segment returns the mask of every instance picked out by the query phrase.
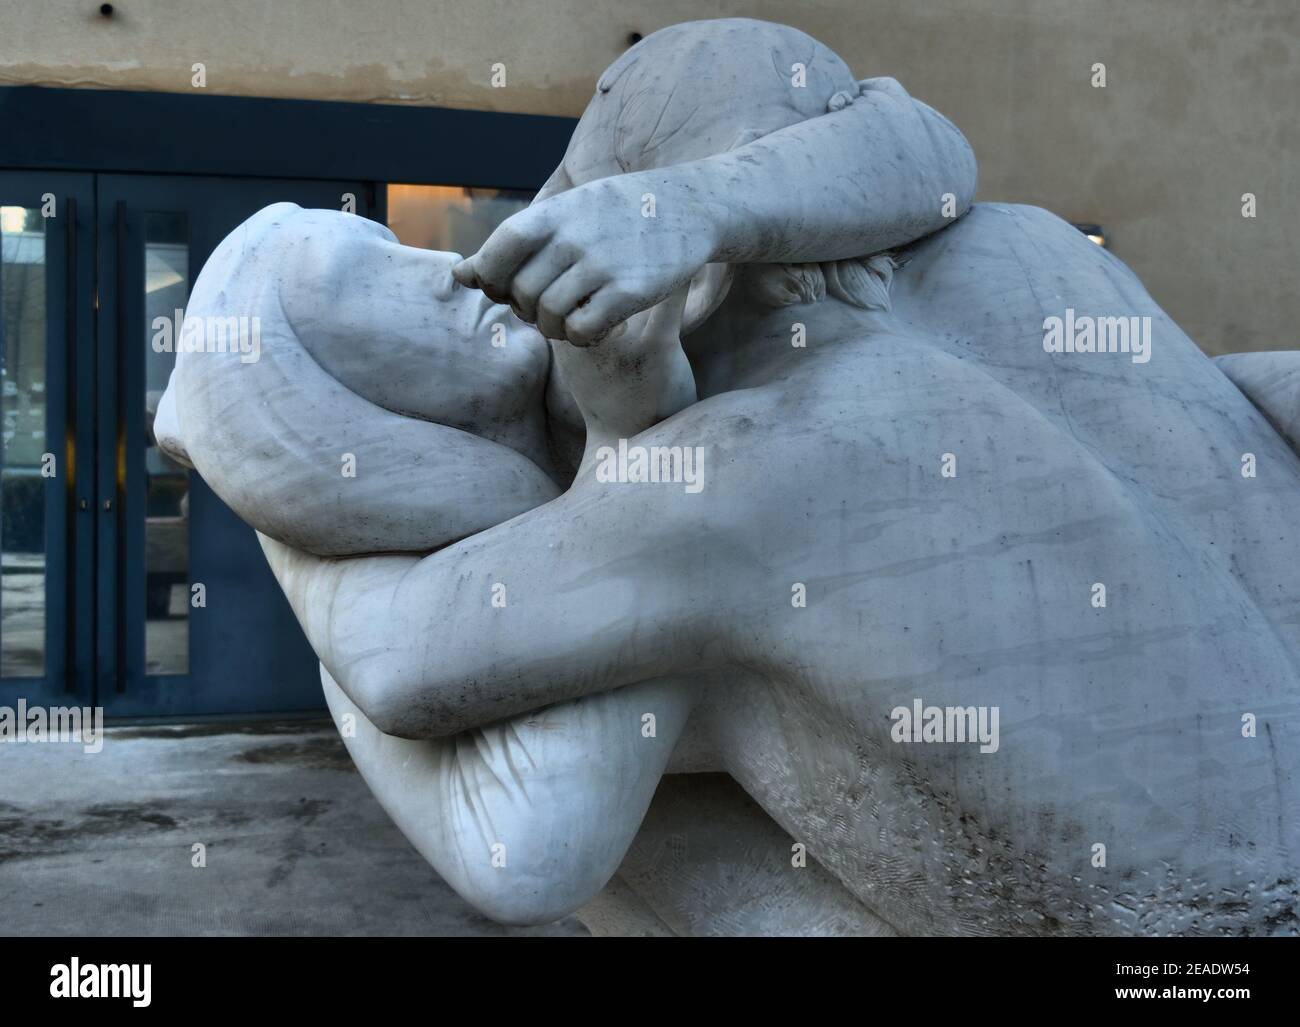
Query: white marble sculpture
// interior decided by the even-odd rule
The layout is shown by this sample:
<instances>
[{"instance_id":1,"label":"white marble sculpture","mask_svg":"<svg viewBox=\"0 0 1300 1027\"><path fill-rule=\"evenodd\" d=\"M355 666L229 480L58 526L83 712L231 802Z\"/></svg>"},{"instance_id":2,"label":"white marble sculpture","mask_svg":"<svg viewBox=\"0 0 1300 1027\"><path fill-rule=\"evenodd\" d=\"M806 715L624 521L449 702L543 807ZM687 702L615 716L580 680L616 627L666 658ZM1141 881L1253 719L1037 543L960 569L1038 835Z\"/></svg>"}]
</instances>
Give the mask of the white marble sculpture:
<instances>
[{"instance_id":1,"label":"white marble sculpture","mask_svg":"<svg viewBox=\"0 0 1300 1027\"><path fill-rule=\"evenodd\" d=\"M156 420L158 439L260 532L268 558L321 662L326 697L359 769L399 826L441 875L478 908L503 922L542 923L579 910L598 931L1039 934L1294 933L1297 928L1297 731L1300 727L1299 353L1206 358L1116 258L1052 215L1029 206L972 205L976 164L959 131L888 78L857 82L839 57L800 32L763 22L731 20L678 25L644 39L607 70L558 170L533 206L510 219L470 259L400 246L385 228L351 215L279 205L258 213L220 245L195 284L189 314L260 317L261 356L183 351ZM652 457L663 481L637 481L640 457ZM928 708L960 710L936 726Z\"/></svg>"}]
</instances>

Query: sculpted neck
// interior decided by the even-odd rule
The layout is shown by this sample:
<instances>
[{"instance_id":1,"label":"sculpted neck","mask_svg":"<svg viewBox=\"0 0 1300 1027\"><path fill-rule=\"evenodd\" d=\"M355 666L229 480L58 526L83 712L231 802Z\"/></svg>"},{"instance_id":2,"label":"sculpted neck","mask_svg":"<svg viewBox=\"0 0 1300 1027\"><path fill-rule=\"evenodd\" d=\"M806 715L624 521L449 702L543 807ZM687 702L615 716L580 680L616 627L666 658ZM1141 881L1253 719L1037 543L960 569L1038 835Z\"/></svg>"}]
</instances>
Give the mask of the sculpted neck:
<instances>
[{"instance_id":1,"label":"sculpted neck","mask_svg":"<svg viewBox=\"0 0 1300 1027\"><path fill-rule=\"evenodd\" d=\"M861 345L873 335L896 332L897 320L887 311L865 310L827 296L820 301L781 307L768 307L756 304L752 298L735 289L725 302L701 327L683 340L683 347L694 370L700 398L739 388L754 387L776 380L798 368L811 356L848 345Z\"/></svg>"}]
</instances>

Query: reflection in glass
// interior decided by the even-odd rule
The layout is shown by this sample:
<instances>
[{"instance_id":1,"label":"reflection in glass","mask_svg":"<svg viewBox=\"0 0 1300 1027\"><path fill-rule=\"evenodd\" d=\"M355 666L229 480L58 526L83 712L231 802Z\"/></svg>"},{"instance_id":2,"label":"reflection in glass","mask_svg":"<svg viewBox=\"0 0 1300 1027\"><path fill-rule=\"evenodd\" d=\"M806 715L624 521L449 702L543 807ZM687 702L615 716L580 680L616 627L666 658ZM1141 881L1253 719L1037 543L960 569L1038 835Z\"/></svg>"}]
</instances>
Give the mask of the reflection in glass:
<instances>
[{"instance_id":1,"label":"reflection in glass","mask_svg":"<svg viewBox=\"0 0 1300 1027\"><path fill-rule=\"evenodd\" d=\"M43 676L45 667L45 486L42 467L46 445L46 255L44 219L38 209L9 206L0 209L0 501L0 677Z\"/></svg>"},{"instance_id":2,"label":"reflection in glass","mask_svg":"<svg viewBox=\"0 0 1300 1027\"><path fill-rule=\"evenodd\" d=\"M183 674L188 672L189 641L189 603L188 570L189 546L188 513L189 469L170 460L157 445L153 433L153 418L175 362L174 347L154 346L158 317L170 321L172 339L180 332L189 290L188 227L184 213L145 213L145 397L146 448L143 463L146 479L145 544L146 591L145 658L147 674Z\"/></svg>"},{"instance_id":3,"label":"reflection in glass","mask_svg":"<svg viewBox=\"0 0 1300 1027\"><path fill-rule=\"evenodd\" d=\"M406 245L470 255L476 251L498 225L511 215L527 206L534 195L533 191L507 190L453 186L390 184L387 188L388 225L400 242Z\"/></svg>"}]
</instances>

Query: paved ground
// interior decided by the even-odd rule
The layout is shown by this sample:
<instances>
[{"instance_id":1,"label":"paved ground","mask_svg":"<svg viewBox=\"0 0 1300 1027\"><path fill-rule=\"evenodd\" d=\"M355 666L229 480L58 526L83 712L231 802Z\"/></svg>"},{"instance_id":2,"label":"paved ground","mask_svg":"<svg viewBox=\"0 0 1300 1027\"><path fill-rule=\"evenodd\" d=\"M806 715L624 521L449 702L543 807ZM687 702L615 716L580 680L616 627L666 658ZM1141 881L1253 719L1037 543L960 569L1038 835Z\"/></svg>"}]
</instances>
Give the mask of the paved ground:
<instances>
[{"instance_id":1,"label":"paved ground","mask_svg":"<svg viewBox=\"0 0 1300 1027\"><path fill-rule=\"evenodd\" d=\"M540 929L505 929L476 914L443 883L397 831L369 793L329 722L217 724L110 728L101 753L85 754L79 744L0 744L0 935L501 935L586 935L586 929L575 920ZM206 846L206 868L192 867L194 844Z\"/></svg>"},{"instance_id":2,"label":"paved ground","mask_svg":"<svg viewBox=\"0 0 1300 1027\"><path fill-rule=\"evenodd\" d=\"M38 676L44 675L45 582L43 554L3 553L0 557L0 677Z\"/></svg>"}]
</instances>

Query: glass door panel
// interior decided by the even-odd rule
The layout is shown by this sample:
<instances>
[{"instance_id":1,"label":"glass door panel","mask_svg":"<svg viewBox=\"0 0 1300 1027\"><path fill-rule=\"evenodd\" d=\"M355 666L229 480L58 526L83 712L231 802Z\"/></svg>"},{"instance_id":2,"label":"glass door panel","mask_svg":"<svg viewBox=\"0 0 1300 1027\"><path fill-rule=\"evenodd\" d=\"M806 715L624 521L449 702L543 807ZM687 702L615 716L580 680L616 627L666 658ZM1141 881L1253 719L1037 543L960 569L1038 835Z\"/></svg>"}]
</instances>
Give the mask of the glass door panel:
<instances>
[{"instance_id":1,"label":"glass door panel","mask_svg":"<svg viewBox=\"0 0 1300 1027\"><path fill-rule=\"evenodd\" d=\"M153 417L175 361L174 343L182 330L189 293L206 259L226 235L259 209L280 201L338 210L351 201L359 215L369 212L368 191L359 183L102 175L97 180L101 275L115 286L101 299L98 434L97 678L107 714L114 716L186 715L291 711L322 707L317 663L268 567L255 536L194 473L166 458L152 433Z\"/></svg>"},{"instance_id":2,"label":"glass door panel","mask_svg":"<svg viewBox=\"0 0 1300 1027\"><path fill-rule=\"evenodd\" d=\"M77 476L75 440L79 431L90 432L93 411L74 402L77 374L93 373L91 306L91 224L92 176L41 172L0 172L0 704L11 706L18 698L33 704L89 699L92 692L89 607L78 602L78 585L88 586L93 559L89 506Z\"/></svg>"},{"instance_id":3,"label":"glass door panel","mask_svg":"<svg viewBox=\"0 0 1300 1027\"><path fill-rule=\"evenodd\" d=\"M46 425L47 333L46 310L46 252L45 221L38 207L0 206L0 364L0 495L3 501L0 540L0 677L43 677L45 673L46 593L45 481L41 470L48 472Z\"/></svg>"},{"instance_id":4,"label":"glass door panel","mask_svg":"<svg viewBox=\"0 0 1300 1027\"><path fill-rule=\"evenodd\" d=\"M144 214L145 366L145 389L142 401L146 428L142 466L145 479L145 674L187 674L189 667L188 509L189 469L169 459L157 445L152 429L153 419L175 363L175 349L163 343L178 337L190 289L188 217L182 212L150 212Z\"/></svg>"}]
</instances>

